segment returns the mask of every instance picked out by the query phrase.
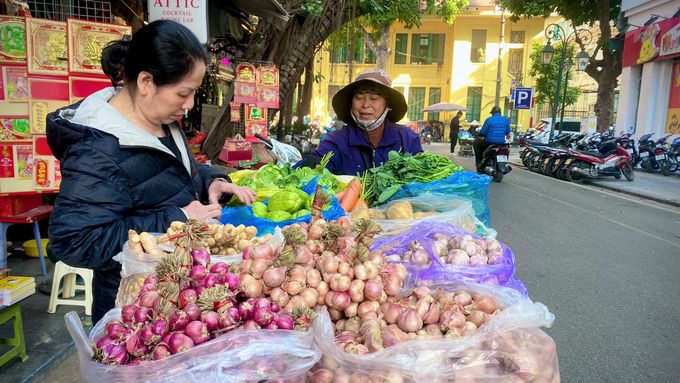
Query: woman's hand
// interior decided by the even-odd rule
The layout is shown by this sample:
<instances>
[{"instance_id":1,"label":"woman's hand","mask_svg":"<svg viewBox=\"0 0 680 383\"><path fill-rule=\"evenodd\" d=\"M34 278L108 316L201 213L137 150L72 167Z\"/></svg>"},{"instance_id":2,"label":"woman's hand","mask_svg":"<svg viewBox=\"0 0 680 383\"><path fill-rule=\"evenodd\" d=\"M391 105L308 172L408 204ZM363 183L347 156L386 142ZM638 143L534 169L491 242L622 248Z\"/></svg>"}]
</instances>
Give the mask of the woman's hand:
<instances>
[{"instance_id":1,"label":"woman's hand","mask_svg":"<svg viewBox=\"0 0 680 383\"><path fill-rule=\"evenodd\" d=\"M221 218L222 213L222 209L221 205L217 204L204 205L198 201L194 201L190 203L190 204L183 208L184 211L190 219L195 219L204 222L209 218L213 218L217 220Z\"/></svg>"},{"instance_id":2,"label":"woman's hand","mask_svg":"<svg viewBox=\"0 0 680 383\"><path fill-rule=\"evenodd\" d=\"M234 195L242 202L248 206L255 202L255 197L257 193L253 190L247 187L238 186L232 183L227 183L220 180L215 180L209 187L208 193L211 204L217 204L223 193L226 193Z\"/></svg>"}]
</instances>

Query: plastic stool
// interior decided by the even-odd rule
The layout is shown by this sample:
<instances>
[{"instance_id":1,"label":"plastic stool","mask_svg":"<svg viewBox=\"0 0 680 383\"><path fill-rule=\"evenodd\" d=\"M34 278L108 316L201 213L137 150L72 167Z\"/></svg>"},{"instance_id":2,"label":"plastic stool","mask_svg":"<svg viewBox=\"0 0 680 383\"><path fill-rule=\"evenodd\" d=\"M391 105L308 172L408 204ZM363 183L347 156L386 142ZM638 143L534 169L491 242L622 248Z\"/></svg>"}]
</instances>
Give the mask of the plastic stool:
<instances>
[{"instance_id":1,"label":"plastic stool","mask_svg":"<svg viewBox=\"0 0 680 383\"><path fill-rule=\"evenodd\" d=\"M91 310L93 298L92 295L92 287L93 271L89 269L79 268L69 266L60 261L55 264L54 276L52 282L52 287L49 306L48 313L55 313L57 305L62 305L81 306L85 307L85 311L86 315L91 315ZM75 297L75 290L85 290L85 300L80 300L68 299ZM76 274L81 276L85 282L84 287L76 285ZM62 288L59 288L60 282L63 277L64 281ZM63 298L58 298L60 293Z\"/></svg>"},{"instance_id":2,"label":"plastic stool","mask_svg":"<svg viewBox=\"0 0 680 383\"><path fill-rule=\"evenodd\" d=\"M7 322L12 318L14 318L14 338L0 338L0 345L4 345L15 346L4 354L0 355L0 367L17 356L21 357L21 361L26 361L28 358L26 351L20 306L18 302L8 308L0 310L0 324L3 324Z\"/></svg>"}]
</instances>

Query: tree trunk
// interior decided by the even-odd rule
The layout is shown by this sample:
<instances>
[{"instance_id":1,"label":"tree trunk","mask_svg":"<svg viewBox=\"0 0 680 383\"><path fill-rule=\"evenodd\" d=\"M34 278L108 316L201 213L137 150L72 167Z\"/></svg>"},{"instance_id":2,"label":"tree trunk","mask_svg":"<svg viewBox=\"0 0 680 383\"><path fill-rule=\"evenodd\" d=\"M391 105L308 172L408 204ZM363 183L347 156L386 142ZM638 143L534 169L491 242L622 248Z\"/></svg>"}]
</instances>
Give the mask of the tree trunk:
<instances>
[{"instance_id":1,"label":"tree trunk","mask_svg":"<svg viewBox=\"0 0 680 383\"><path fill-rule=\"evenodd\" d=\"M114 16L118 16L125 20L126 23L132 27L133 34L135 33L144 25L143 23L145 8L141 0L131 0L126 2L129 8L121 2L111 2L111 11Z\"/></svg>"},{"instance_id":2,"label":"tree trunk","mask_svg":"<svg viewBox=\"0 0 680 383\"><path fill-rule=\"evenodd\" d=\"M613 52L609 49L608 42L611 37L610 14L610 0L597 0L599 26L601 34L599 45L591 58L590 62L586 68L586 73L590 76L598 83L597 98L594 110L597 117L597 126L596 130L599 132L606 132L612 124L613 114L615 88L618 86L617 78L622 73L622 64L623 48ZM603 58L597 61L595 58L601 49Z\"/></svg>"},{"instance_id":3,"label":"tree trunk","mask_svg":"<svg viewBox=\"0 0 680 383\"><path fill-rule=\"evenodd\" d=\"M302 100L303 85L301 79L300 79L296 87L296 91L295 91L297 95L296 100L296 115L299 121L303 121L302 120L304 116L302 113L302 104L303 98Z\"/></svg>"},{"instance_id":4,"label":"tree trunk","mask_svg":"<svg viewBox=\"0 0 680 383\"><path fill-rule=\"evenodd\" d=\"M283 22L277 19L260 19L256 29L249 42L243 59L254 61L259 60L273 61L279 71L279 80L280 116L289 122L292 114L292 98L295 88L305 67L314 56L316 47L328 38L330 34L347 21L347 14L342 12L347 2L332 0L324 0L322 15L316 16L308 16L301 25L297 17L293 17L287 22ZM202 152L215 162L225 141L231 129L228 113L224 113L219 119L203 147ZM298 2L293 1L289 3L280 1L287 11L293 11ZM270 109L269 116L274 116L275 110Z\"/></svg>"},{"instance_id":5,"label":"tree trunk","mask_svg":"<svg viewBox=\"0 0 680 383\"><path fill-rule=\"evenodd\" d=\"M376 57L377 64L377 68L384 70L387 70L387 64L392 52L389 45L390 23L385 23L380 25L381 31L380 40L379 44L375 42L373 36L363 27L361 27L366 39L367 44Z\"/></svg>"},{"instance_id":6,"label":"tree trunk","mask_svg":"<svg viewBox=\"0 0 680 383\"><path fill-rule=\"evenodd\" d=\"M314 73L313 75L314 67L314 57L313 55L305 68L304 83L302 90L302 94L297 96L301 99L300 106L299 104L300 109L297 114L299 121L304 121L300 118L310 114L310 116L310 119L313 119L310 113L311 111L311 105L313 93Z\"/></svg>"}]
</instances>

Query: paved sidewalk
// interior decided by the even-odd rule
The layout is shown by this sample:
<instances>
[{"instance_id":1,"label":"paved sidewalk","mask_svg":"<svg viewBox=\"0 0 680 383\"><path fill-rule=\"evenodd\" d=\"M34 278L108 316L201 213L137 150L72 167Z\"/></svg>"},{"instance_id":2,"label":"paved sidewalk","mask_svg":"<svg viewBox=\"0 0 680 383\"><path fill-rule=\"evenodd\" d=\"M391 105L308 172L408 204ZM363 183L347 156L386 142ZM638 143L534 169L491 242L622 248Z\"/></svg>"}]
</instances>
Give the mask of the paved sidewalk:
<instances>
[{"instance_id":1,"label":"paved sidewalk","mask_svg":"<svg viewBox=\"0 0 680 383\"><path fill-rule=\"evenodd\" d=\"M640 169L635 169L635 178L633 182L629 182L623 177L618 180L612 177L608 177L595 181L587 181L586 184L595 186L645 199L678 207L680 207L680 172L675 172L666 177L658 173L647 173ZM432 144L423 146L424 150L437 154L449 156L449 143L434 143ZM511 147L510 152L509 163L516 169L526 169L519 158L519 149L516 147ZM474 171L474 161L473 157L462 157L454 156L454 162L464 167L468 170Z\"/></svg>"},{"instance_id":2,"label":"paved sidewalk","mask_svg":"<svg viewBox=\"0 0 680 383\"><path fill-rule=\"evenodd\" d=\"M648 173L640 169L636 169L634 173L635 178L633 182L629 182L623 177L618 180L612 177L607 177L596 181L590 180L585 182L588 184L650 200L675 206L680 208L680 173L676 172L672 173L668 176L664 176L659 173ZM517 148L511 148L510 163L523 169L526 169L520 160Z\"/></svg>"}]
</instances>

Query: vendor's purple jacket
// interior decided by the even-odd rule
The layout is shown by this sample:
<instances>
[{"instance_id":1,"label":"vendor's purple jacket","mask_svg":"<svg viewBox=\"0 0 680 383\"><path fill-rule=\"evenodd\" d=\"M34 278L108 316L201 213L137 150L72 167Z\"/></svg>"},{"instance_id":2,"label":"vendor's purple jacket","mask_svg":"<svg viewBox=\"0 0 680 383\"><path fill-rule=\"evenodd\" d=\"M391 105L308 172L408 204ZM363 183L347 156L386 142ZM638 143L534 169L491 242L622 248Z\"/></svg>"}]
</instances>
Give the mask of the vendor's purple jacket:
<instances>
[{"instance_id":1,"label":"vendor's purple jacket","mask_svg":"<svg viewBox=\"0 0 680 383\"><path fill-rule=\"evenodd\" d=\"M395 124L385 119L385 127L382 139L378 147L373 149L367 138L360 129L352 125L344 125L341 130L334 131L327 135L316 150L310 156L321 158L330 152L334 153L326 167L332 173L338 175L351 175L364 174L366 167L371 168L379 166L388 160L388 155L390 151L415 154L423 152L419 136L406 126ZM302 164L298 163L296 167Z\"/></svg>"}]
</instances>

